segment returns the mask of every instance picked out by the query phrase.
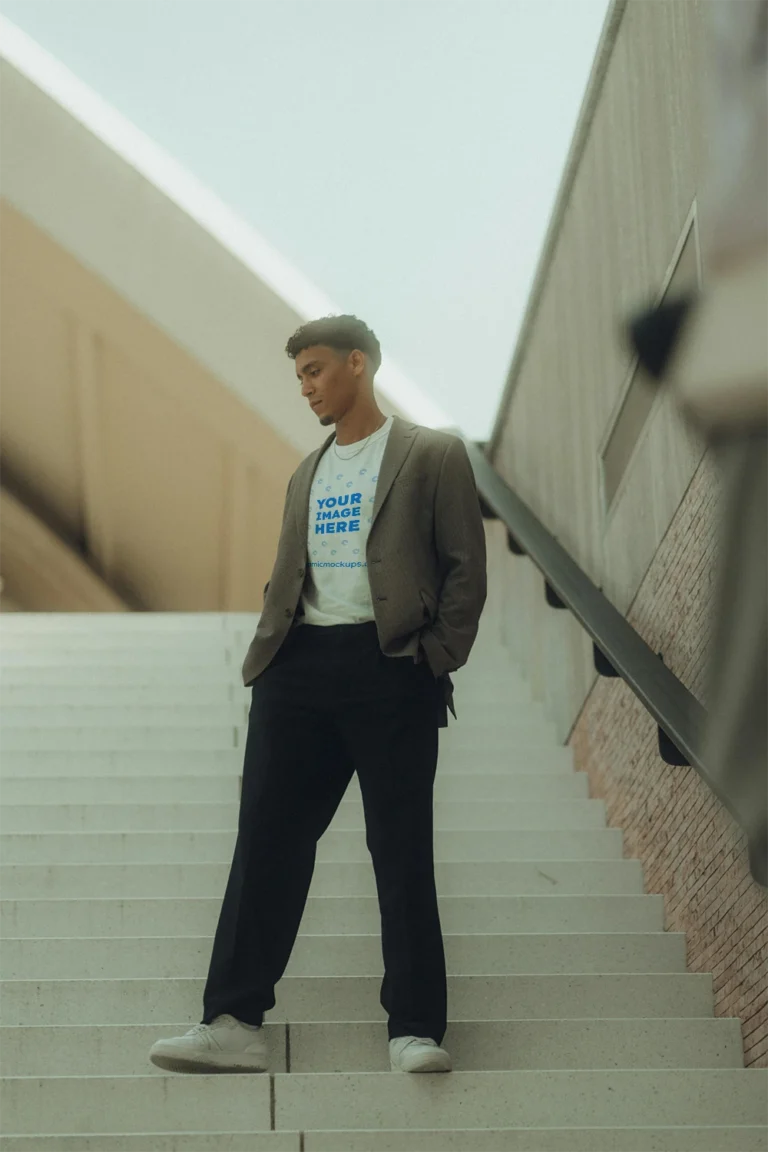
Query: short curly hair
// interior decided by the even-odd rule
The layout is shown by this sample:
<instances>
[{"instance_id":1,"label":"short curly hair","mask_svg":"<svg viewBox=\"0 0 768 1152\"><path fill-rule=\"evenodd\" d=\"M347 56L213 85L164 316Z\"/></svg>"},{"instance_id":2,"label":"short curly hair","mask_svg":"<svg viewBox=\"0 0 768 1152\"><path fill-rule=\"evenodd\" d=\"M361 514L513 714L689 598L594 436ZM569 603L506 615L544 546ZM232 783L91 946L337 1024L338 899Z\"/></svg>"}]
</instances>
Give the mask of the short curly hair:
<instances>
[{"instance_id":1,"label":"short curly hair","mask_svg":"<svg viewBox=\"0 0 768 1152\"><path fill-rule=\"evenodd\" d=\"M361 320L353 315L331 315L305 323L288 340L285 350L288 356L294 360L299 353L310 347L318 345L326 346L342 352L361 351L369 357L375 373L381 365L382 356L379 341L371 329Z\"/></svg>"}]
</instances>

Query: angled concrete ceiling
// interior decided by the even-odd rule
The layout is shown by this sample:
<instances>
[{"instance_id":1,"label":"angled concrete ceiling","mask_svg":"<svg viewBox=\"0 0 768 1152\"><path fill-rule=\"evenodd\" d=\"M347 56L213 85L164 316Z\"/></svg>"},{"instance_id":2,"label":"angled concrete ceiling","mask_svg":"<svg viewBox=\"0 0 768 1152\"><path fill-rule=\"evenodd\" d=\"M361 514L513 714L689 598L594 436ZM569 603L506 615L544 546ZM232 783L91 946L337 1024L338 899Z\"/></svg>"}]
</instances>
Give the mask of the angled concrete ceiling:
<instances>
[{"instance_id":1,"label":"angled concrete ceiling","mask_svg":"<svg viewBox=\"0 0 768 1152\"><path fill-rule=\"evenodd\" d=\"M273 561L287 480L300 459L326 435L302 400L283 348L288 335L306 318L338 311L231 212L23 35L3 21L0 67L0 230L0 322L2 328L0 453L15 529L0 542L4 598L25 609L82 610L90 587L93 611L115 598L131 607L158 610L258 610ZM57 535L71 572L73 556L92 573L68 599L66 580L24 580L21 538L40 538L40 529ZM392 366L385 363L379 377L379 406L433 426L448 426L451 421ZM49 563L55 571L56 549L49 549Z\"/></svg>"}]
</instances>

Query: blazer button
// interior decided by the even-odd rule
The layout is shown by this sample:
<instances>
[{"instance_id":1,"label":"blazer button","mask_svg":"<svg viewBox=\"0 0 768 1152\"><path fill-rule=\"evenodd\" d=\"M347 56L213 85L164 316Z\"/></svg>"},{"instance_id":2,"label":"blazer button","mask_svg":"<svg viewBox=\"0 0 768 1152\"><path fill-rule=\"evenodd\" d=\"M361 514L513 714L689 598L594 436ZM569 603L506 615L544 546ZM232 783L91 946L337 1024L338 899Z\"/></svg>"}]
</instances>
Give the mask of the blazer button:
<instances>
[{"instance_id":1,"label":"blazer button","mask_svg":"<svg viewBox=\"0 0 768 1152\"><path fill-rule=\"evenodd\" d=\"M300 568L299 570L298 568L298 577L303 578L305 575L305 570L304 568Z\"/></svg>"},{"instance_id":2,"label":"blazer button","mask_svg":"<svg viewBox=\"0 0 768 1152\"><path fill-rule=\"evenodd\" d=\"M285 616L288 617L292 617L294 614L292 610L288 608L285 611Z\"/></svg>"},{"instance_id":3,"label":"blazer button","mask_svg":"<svg viewBox=\"0 0 768 1152\"><path fill-rule=\"evenodd\" d=\"M384 596L377 596L377 601L386 601L388 597Z\"/></svg>"}]
</instances>

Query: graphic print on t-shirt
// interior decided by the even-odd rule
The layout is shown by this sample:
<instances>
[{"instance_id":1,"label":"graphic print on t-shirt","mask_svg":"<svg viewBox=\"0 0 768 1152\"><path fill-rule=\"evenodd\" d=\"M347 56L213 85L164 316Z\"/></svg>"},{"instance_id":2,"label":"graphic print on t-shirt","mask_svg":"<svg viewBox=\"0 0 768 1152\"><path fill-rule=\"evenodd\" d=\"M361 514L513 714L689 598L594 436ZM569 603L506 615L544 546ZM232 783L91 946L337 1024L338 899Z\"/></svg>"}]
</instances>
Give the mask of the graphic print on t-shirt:
<instances>
[{"instance_id":1,"label":"graphic print on t-shirt","mask_svg":"<svg viewBox=\"0 0 768 1152\"><path fill-rule=\"evenodd\" d=\"M365 622L374 619L368 575L367 544L372 522L379 472L392 422L391 417L362 449L355 450L347 457L332 443L320 459L310 488L307 552L308 577L303 594L304 623L324 625Z\"/></svg>"},{"instance_id":2,"label":"graphic print on t-shirt","mask_svg":"<svg viewBox=\"0 0 768 1152\"><path fill-rule=\"evenodd\" d=\"M355 568L368 567L363 548L359 547L367 535L364 528L371 525L377 473L368 477L368 469L362 468L353 480L346 480L347 472L339 472L334 476L335 483L327 484L324 475L318 478L312 489L312 515L310 519L311 544L309 564L311 568ZM346 490L338 495L328 495L337 490L340 482Z\"/></svg>"}]
</instances>

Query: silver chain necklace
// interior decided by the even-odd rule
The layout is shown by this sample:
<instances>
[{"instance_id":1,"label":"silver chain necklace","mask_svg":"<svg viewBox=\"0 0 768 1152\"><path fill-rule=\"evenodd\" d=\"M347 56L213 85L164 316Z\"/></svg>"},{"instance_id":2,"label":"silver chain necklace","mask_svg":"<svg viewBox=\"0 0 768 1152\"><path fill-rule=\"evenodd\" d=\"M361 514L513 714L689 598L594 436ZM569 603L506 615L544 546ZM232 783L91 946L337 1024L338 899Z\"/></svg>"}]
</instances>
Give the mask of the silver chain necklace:
<instances>
[{"instance_id":1,"label":"silver chain necklace","mask_svg":"<svg viewBox=\"0 0 768 1152\"><path fill-rule=\"evenodd\" d=\"M357 450L345 456L340 456L337 450L336 440L334 440L333 445L334 453L339 460L344 461L354 458L367 447L368 443L372 437L374 435L383 428L386 423L386 417L384 422L367 437L365 439Z\"/></svg>"}]
</instances>

